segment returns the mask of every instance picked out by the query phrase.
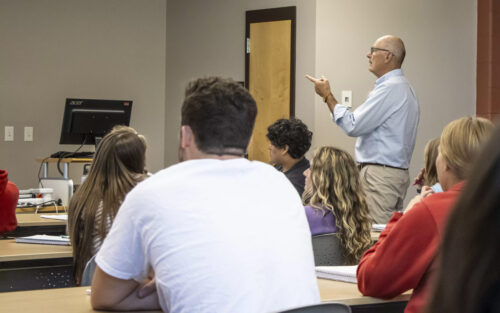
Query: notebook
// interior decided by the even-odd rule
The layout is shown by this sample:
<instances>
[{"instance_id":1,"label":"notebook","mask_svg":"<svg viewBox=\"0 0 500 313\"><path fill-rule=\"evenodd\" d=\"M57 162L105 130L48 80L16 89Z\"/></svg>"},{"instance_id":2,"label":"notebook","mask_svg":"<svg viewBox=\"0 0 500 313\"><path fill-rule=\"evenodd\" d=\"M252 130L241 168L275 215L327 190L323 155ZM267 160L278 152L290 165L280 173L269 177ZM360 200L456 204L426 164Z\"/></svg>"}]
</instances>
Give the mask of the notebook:
<instances>
[{"instance_id":1,"label":"notebook","mask_svg":"<svg viewBox=\"0 0 500 313\"><path fill-rule=\"evenodd\" d=\"M60 220L67 221L68 219L68 215L66 214L60 214L58 215L40 215L41 218L50 219Z\"/></svg>"},{"instance_id":2,"label":"notebook","mask_svg":"<svg viewBox=\"0 0 500 313\"><path fill-rule=\"evenodd\" d=\"M20 237L16 238L16 242L19 243L42 244L55 245L70 245L70 241L69 236L62 236L42 235L32 235L34 236Z\"/></svg>"},{"instance_id":3,"label":"notebook","mask_svg":"<svg viewBox=\"0 0 500 313\"><path fill-rule=\"evenodd\" d=\"M357 269L357 265L352 266L315 266L316 272L316 276L319 278L334 280L351 283L357 283L356 274Z\"/></svg>"},{"instance_id":4,"label":"notebook","mask_svg":"<svg viewBox=\"0 0 500 313\"><path fill-rule=\"evenodd\" d=\"M380 232L385 229L386 225L387 224L372 224L372 231L376 232Z\"/></svg>"}]
</instances>

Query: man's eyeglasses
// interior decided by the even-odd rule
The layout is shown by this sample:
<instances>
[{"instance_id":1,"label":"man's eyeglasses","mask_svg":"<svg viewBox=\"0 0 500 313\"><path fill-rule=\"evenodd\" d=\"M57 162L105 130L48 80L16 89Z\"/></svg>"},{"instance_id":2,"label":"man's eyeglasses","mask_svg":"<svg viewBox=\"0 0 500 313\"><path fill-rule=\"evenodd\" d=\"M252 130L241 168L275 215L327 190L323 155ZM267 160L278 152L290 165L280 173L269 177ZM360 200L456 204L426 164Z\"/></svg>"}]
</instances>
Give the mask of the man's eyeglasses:
<instances>
[{"instance_id":1,"label":"man's eyeglasses","mask_svg":"<svg viewBox=\"0 0 500 313\"><path fill-rule=\"evenodd\" d=\"M376 51L380 51L391 52L392 54L392 51L385 49L381 48L371 47L370 50L370 54L372 54Z\"/></svg>"}]
</instances>

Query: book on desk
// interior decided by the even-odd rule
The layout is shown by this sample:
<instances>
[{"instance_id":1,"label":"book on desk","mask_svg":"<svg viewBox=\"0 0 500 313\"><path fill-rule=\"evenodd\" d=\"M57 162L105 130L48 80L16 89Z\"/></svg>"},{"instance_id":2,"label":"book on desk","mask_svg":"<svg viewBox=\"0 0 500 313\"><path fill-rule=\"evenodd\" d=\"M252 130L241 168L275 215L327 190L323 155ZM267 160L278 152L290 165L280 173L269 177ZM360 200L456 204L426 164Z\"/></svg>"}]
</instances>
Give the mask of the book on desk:
<instances>
[{"instance_id":1,"label":"book on desk","mask_svg":"<svg viewBox=\"0 0 500 313\"><path fill-rule=\"evenodd\" d=\"M351 283L357 283L356 274L357 269L357 265L352 266L315 266L316 272L316 276L319 278L334 280Z\"/></svg>"}]
</instances>

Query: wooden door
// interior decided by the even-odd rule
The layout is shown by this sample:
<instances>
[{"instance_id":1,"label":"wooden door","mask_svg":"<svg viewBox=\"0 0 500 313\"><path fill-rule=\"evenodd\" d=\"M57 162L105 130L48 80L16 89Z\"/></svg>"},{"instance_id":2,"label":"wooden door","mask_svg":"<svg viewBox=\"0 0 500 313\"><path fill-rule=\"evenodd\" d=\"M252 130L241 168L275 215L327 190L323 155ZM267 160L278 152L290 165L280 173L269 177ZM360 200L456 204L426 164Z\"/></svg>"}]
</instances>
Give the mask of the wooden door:
<instances>
[{"instance_id":1,"label":"wooden door","mask_svg":"<svg viewBox=\"0 0 500 313\"><path fill-rule=\"evenodd\" d=\"M268 126L280 118L288 118L294 115L294 78L295 72L294 68L295 60L295 7L251 11L247 12L246 80L245 84L257 103L258 112L252 137L248 149L249 159L269 162L268 141L266 135Z\"/></svg>"}]
</instances>

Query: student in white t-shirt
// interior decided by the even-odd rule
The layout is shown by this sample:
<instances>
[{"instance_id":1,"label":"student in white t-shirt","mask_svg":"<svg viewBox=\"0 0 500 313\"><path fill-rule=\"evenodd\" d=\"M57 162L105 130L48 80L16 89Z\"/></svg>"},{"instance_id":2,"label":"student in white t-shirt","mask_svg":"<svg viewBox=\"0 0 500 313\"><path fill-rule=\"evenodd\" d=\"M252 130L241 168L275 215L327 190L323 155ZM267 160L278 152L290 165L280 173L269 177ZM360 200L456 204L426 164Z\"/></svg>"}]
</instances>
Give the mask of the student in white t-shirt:
<instances>
[{"instance_id":1,"label":"student in white t-shirt","mask_svg":"<svg viewBox=\"0 0 500 313\"><path fill-rule=\"evenodd\" d=\"M269 165L243 158L251 135L257 111L255 102L246 90L233 81L219 78L197 79L188 86L182 109L179 154L180 163L163 170L137 186L126 198L96 259L98 266L93 280L91 300L93 308L115 310L162 309L166 312L273 312L320 302L315 275L310 232L299 195L285 176ZM148 276L153 270L155 279L149 281Z\"/></svg>"}]
</instances>

